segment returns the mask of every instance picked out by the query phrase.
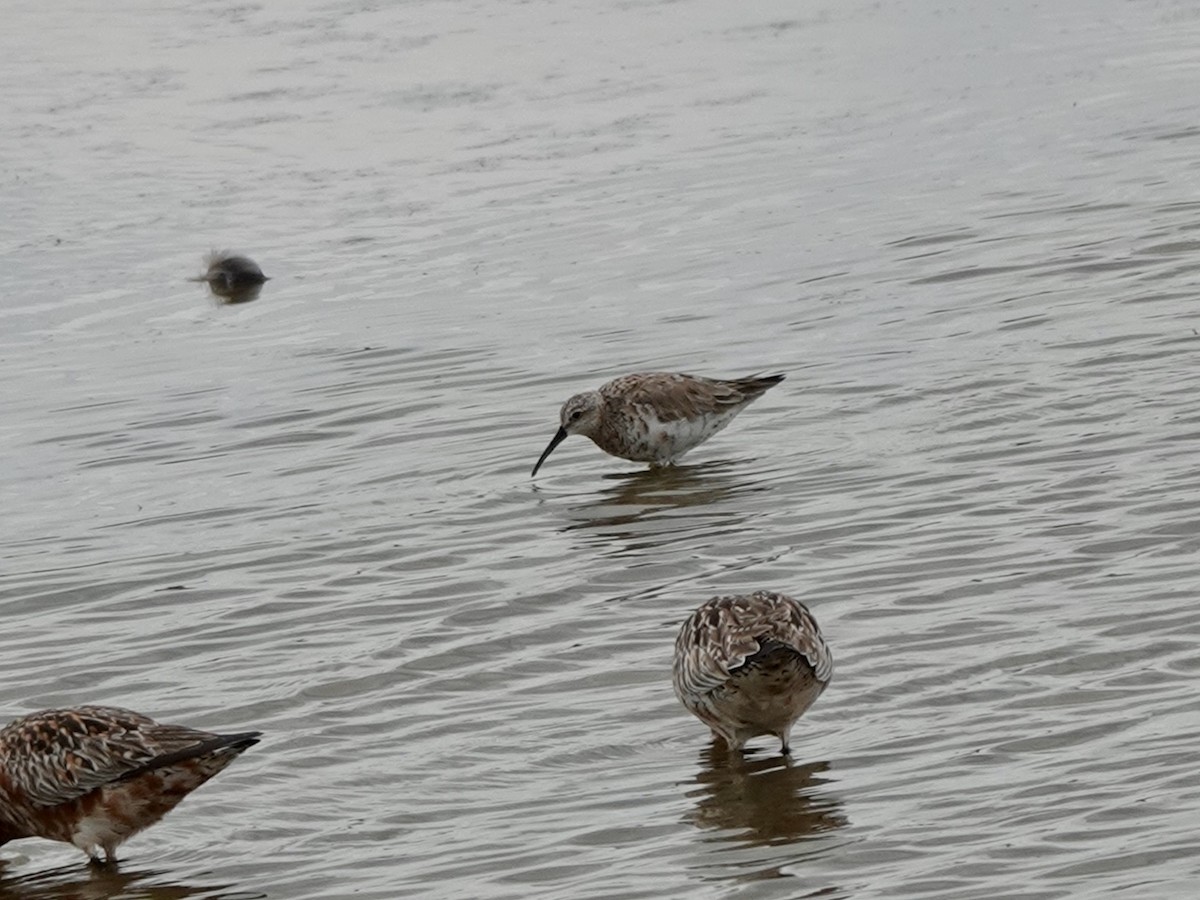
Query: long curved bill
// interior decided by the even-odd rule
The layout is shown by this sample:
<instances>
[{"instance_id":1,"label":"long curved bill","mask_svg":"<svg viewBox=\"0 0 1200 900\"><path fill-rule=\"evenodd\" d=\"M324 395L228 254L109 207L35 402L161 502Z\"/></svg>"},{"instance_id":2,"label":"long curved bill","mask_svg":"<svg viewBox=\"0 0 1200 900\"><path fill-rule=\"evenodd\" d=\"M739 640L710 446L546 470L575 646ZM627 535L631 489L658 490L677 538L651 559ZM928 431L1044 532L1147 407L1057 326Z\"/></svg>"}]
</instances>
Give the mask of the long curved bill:
<instances>
[{"instance_id":1,"label":"long curved bill","mask_svg":"<svg viewBox=\"0 0 1200 900\"><path fill-rule=\"evenodd\" d=\"M560 427L542 454L532 470L531 477L535 477L539 469L550 454L560 443L569 436L564 427Z\"/></svg>"}]
</instances>

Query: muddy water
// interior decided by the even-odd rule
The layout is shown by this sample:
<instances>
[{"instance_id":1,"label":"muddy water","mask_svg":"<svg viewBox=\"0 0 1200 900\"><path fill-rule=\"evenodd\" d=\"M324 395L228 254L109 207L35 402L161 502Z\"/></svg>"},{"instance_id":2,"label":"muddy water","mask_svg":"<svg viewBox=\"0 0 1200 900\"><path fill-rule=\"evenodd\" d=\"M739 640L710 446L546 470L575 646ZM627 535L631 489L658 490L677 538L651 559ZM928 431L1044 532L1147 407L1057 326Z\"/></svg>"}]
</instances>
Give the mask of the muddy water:
<instances>
[{"instance_id":1,"label":"muddy water","mask_svg":"<svg viewBox=\"0 0 1200 900\"><path fill-rule=\"evenodd\" d=\"M1200 875L1200 608L1200 406L1200 144L1195 89L1200 21L1187 3L933 4L444 3L12 5L0 43L3 265L0 269L0 642L3 713L100 700L215 729L263 728L267 739L159 827L128 844L120 871L90 873L74 849L27 840L0 850L0 897L308 897L1193 898ZM834 683L797 729L790 765L761 740L742 763L718 753L670 695L670 646L679 620L707 596L762 587L804 596L822 624L837 661ZM789 379L673 472L649 473L573 438L530 480L566 395L646 367L728 375L783 370ZM249 252L273 278L257 301L223 305L188 281L212 246Z\"/></svg>"}]
</instances>

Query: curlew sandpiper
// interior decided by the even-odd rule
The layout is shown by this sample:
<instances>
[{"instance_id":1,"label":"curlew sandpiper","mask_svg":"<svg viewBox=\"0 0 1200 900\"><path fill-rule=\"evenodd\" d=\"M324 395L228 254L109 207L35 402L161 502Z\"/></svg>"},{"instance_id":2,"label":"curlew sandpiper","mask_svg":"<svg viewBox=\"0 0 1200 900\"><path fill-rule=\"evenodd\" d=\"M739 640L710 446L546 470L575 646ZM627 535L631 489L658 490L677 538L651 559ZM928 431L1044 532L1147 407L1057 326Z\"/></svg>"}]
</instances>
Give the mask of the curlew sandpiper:
<instances>
[{"instance_id":1,"label":"curlew sandpiper","mask_svg":"<svg viewBox=\"0 0 1200 900\"><path fill-rule=\"evenodd\" d=\"M577 394L566 401L560 412L560 427L533 468L534 477L552 451L571 434L584 434L608 454L636 462L647 462L654 466L670 465L721 430L748 405L784 379L783 375L753 376L728 381L673 373L639 373L624 376L608 382L597 390Z\"/></svg>"},{"instance_id":2,"label":"curlew sandpiper","mask_svg":"<svg viewBox=\"0 0 1200 900\"><path fill-rule=\"evenodd\" d=\"M828 685L832 674L832 656L812 615L803 603L778 593L761 591L746 595L716 597L702 604L683 624L676 640L673 673L673 689L684 706L711 729L714 737L723 739L731 749L742 750L747 740L763 734L780 738L782 753L790 754L790 729Z\"/></svg>"},{"instance_id":3,"label":"curlew sandpiper","mask_svg":"<svg viewBox=\"0 0 1200 900\"><path fill-rule=\"evenodd\" d=\"M107 862L115 862L117 846L137 832L157 822L191 792L223 769L236 757L259 740L260 732L219 735L177 725L160 724L143 715L116 707L84 706L70 709L45 710L25 716L0 729L0 842L35 836L74 844L98 864L102 849Z\"/></svg>"}]
</instances>

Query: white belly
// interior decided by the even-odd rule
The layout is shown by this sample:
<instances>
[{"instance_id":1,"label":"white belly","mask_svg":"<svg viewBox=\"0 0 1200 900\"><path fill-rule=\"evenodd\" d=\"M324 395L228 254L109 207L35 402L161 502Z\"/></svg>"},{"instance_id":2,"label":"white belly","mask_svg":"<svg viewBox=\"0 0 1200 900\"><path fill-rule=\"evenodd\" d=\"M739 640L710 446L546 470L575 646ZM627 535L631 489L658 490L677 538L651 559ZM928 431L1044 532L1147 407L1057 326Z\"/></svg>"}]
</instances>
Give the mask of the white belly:
<instances>
[{"instance_id":1,"label":"white belly","mask_svg":"<svg viewBox=\"0 0 1200 900\"><path fill-rule=\"evenodd\" d=\"M716 414L712 414L692 419L679 419L663 422L652 416L648 420L647 439L654 463L667 464L674 462L695 447L707 440L726 426L736 415L739 410Z\"/></svg>"}]
</instances>

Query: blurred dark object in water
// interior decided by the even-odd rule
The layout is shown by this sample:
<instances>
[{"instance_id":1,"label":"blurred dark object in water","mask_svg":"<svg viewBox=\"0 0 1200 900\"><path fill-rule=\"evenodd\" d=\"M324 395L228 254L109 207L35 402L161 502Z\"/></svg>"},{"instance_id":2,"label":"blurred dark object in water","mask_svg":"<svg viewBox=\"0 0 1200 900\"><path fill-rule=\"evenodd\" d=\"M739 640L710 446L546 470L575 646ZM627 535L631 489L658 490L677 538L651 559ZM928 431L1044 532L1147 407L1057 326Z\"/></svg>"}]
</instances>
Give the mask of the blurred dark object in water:
<instances>
[{"instance_id":1,"label":"blurred dark object in water","mask_svg":"<svg viewBox=\"0 0 1200 900\"><path fill-rule=\"evenodd\" d=\"M265 281L269 279L255 262L246 256L233 254L228 251L214 251L206 256L205 261L207 269L205 274L189 280L208 283L212 293L231 303L246 302L257 298Z\"/></svg>"}]
</instances>

